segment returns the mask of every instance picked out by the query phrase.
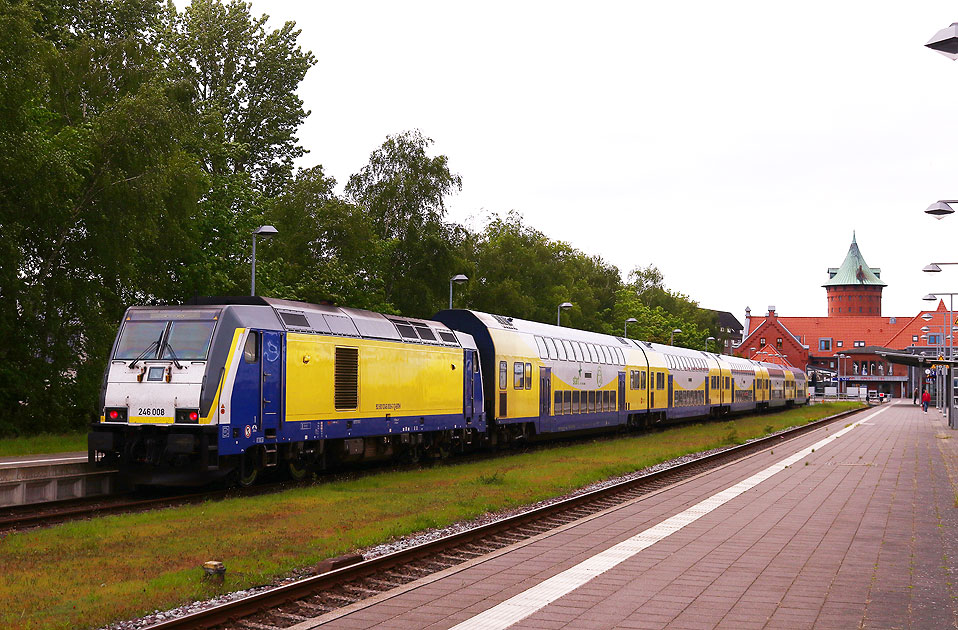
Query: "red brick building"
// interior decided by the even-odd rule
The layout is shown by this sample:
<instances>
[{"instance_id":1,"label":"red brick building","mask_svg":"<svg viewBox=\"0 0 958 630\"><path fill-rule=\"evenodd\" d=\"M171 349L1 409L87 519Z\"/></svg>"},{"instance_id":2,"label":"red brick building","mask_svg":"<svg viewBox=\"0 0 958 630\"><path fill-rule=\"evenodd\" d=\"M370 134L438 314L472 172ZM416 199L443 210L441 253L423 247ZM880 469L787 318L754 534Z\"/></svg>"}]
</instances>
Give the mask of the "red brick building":
<instances>
[{"instance_id":1,"label":"red brick building","mask_svg":"<svg viewBox=\"0 0 958 630\"><path fill-rule=\"evenodd\" d=\"M734 353L739 356L764 360L777 355L792 365L804 369L816 380L842 379L846 385L861 386L895 396L910 396L913 389L921 380L915 369L889 363L877 353L887 351L935 354L945 341L944 331L947 327L948 311L940 300L935 311L923 311L908 317L882 317L881 312L881 293L886 284L880 279L881 269L867 266L854 236L842 266L828 269L829 279L823 285L826 291L827 317L781 317L771 305L765 317L753 317L747 307L743 340Z\"/></svg>"}]
</instances>

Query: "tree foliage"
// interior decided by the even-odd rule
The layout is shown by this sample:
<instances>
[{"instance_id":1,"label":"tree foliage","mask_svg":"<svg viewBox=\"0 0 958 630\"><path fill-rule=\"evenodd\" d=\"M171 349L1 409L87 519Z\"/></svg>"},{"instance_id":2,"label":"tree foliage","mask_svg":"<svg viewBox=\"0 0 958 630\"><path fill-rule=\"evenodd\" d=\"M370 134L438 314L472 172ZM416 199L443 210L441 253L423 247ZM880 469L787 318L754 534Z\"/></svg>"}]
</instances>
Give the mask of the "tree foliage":
<instances>
[{"instance_id":1,"label":"tree foliage","mask_svg":"<svg viewBox=\"0 0 958 630\"><path fill-rule=\"evenodd\" d=\"M296 90L316 58L297 44L299 33L292 21L270 31L266 16L252 16L249 4L235 0L195 0L183 10L154 0L0 0L0 231L0 378L0 435L79 428L96 416L97 395L119 317L130 304L182 302L196 295L232 295L248 293L251 234L258 224L273 223L280 235L257 244L257 284L260 294L426 317L447 306L450 277L465 272L470 282L456 290L456 305L553 323L559 303L572 302L562 324L619 335L625 318L636 317L629 336L665 342L674 328L683 329L675 342L699 348L715 326L690 298L667 289L656 267L636 268L625 281L617 268L525 224L517 212L494 218L477 233L447 220L448 201L463 185L446 156L432 152L433 141L416 130L388 136L338 194L336 182L318 165L294 173L294 162L306 154L295 134L308 114Z\"/></svg>"}]
</instances>

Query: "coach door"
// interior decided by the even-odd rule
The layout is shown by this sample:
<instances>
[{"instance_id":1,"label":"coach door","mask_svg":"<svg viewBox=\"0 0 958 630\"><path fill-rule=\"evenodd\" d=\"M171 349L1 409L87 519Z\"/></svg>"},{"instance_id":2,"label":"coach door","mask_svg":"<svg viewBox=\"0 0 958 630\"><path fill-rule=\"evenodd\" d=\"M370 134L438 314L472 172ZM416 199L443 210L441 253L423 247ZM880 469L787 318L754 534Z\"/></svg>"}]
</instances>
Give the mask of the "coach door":
<instances>
[{"instance_id":1,"label":"coach door","mask_svg":"<svg viewBox=\"0 0 958 630\"><path fill-rule=\"evenodd\" d=\"M275 438L282 419L283 403L283 337L281 333L265 331L262 334L262 388L261 413L265 438Z\"/></svg>"},{"instance_id":2,"label":"coach door","mask_svg":"<svg viewBox=\"0 0 958 630\"><path fill-rule=\"evenodd\" d=\"M618 372L618 410L623 411L627 410L626 395L626 372Z\"/></svg>"},{"instance_id":3,"label":"coach door","mask_svg":"<svg viewBox=\"0 0 958 630\"><path fill-rule=\"evenodd\" d=\"M551 368L547 367L539 367L540 382L539 386L540 392L540 414L539 423L541 432L550 432L554 430L554 421L551 415Z\"/></svg>"}]
</instances>

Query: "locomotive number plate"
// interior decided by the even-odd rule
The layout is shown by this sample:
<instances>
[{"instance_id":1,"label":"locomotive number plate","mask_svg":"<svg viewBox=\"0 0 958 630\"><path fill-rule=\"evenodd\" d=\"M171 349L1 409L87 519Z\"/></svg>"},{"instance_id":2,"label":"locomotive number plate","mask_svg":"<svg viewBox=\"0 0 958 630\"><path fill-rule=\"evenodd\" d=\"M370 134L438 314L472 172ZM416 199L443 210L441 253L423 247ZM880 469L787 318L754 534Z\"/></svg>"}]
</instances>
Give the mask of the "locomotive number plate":
<instances>
[{"instance_id":1,"label":"locomotive number plate","mask_svg":"<svg viewBox=\"0 0 958 630\"><path fill-rule=\"evenodd\" d=\"M165 408L138 408L138 415L143 416L166 416Z\"/></svg>"}]
</instances>

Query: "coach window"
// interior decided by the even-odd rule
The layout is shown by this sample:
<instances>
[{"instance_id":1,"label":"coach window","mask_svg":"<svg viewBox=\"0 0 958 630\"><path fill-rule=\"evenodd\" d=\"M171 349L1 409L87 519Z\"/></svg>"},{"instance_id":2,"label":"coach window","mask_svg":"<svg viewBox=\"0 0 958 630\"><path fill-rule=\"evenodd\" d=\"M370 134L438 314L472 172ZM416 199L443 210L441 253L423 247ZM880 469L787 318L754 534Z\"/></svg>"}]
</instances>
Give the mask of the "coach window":
<instances>
[{"instance_id":1,"label":"coach window","mask_svg":"<svg viewBox=\"0 0 958 630\"><path fill-rule=\"evenodd\" d=\"M524 377L524 370L522 362L515 362L514 365L514 389L518 390L523 389Z\"/></svg>"},{"instance_id":2,"label":"coach window","mask_svg":"<svg viewBox=\"0 0 958 630\"><path fill-rule=\"evenodd\" d=\"M578 342L572 342L575 358L579 362L583 362L583 354L581 344Z\"/></svg>"},{"instance_id":3,"label":"coach window","mask_svg":"<svg viewBox=\"0 0 958 630\"><path fill-rule=\"evenodd\" d=\"M545 342L543 338L539 336L535 336L535 339L540 358L544 359L548 359L548 350L546 346Z\"/></svg>"},{"instance_id":4,"label":"coach window","mask_svg":"<svg viewBox=\"0 0 958 630\"><path fill-rule=\"evenodd\" d=\"M647 375L645 371L641 372L640 389L646 389L647 381Z\"/></svg>"},{"instance_id":5,"label":"coach window","mask_svg":"<svg viewBox=\"0 0 958 630\"><path fill-rule=\"evenodd\" d=\"M556 342L556 346L559 360L567 360L567 356L566 353L565 348L562 341L557 339Z\"/></svg>"},{"instance_id":6,"label":"coach window","mask_svg":"<svg viewBox=\"0 0 958 630\"><path fill-rule=\"evenodd\" d=\"M259 334L255 332L250 332L244 347L244 361L247 363L255 363L258 359L258 340Z\"/></svg>"},{"instance_id":7,"label":"coach window","mask_svg":"<svg viewBox=\"0 0 958 630\"><path fill-rule=\"evenodd\" d=\"M505 390L507 386L507 361L501 361L499 368L500 373L499 376L499 389Z\"/></svg>"},{"instance_id":8,"label":"coach window","mask_svg":"<svg viewBox=\"0 0 958 630\"><path fill-rule=\"evenodd\" d=\"M562 340L562 343L565 349L566 357L568 361L573 361L575 357L572 344L569 340Z\"/></svg>"},{"instance_id":9,"label":"coach window","mask_svg":"<svg viewBox=\"0 0 958 630\"><path fill-rule=\"evenodd\" d=\"M571 404L572 396L572 392L569 390L565 390L563 393L563 404L564 414L570 414L572 411L572 402Z\"/></svg>"},{"instance_id":10,"label":"coach window","mask_svg":"<svg viewBox=\"0 0 958 630\"><path fill-rule=\"evenodd\" d=\"M580 393L577 389L571 392L572 396L572 414L579 413L580 397Z\"/></svg>"},{"instance_id":11,"label":"coach window","mask_svg":"<svg viewBox=\"0 0 958 630\"><path fill-rule=\"evenodd\" d=\"M545 341L548 351L548 358L554 360L558 358L558 354L556 349L554 339L546 337Z\"/></svg>"},{"instance_id":12,"label":"coach window","mask_svg":"<svg viewBox=\"0 0 958 630\"><path fill-rule=\"evenodd\" d=\"M563 413L562 406L562 391L554 391L554 405L553 407L554 411L554 415L560 415Z\"/></svg>"},{"instance_id":13,"label":"coach window","mask_svg":"<svg viewBox=\"0 0 958 630\"><path fill-rule=\"evenodd\" d=\"M532 389L532 368L531 363L524 363L524 389Z\"/></svg>"},{"instance_id":14,"label":"coach window","mask_svg":"<svg viewBox=\"0 0 958 630\"><path fill-rule=\"evenodd\" d=\"M595 412L596 408L596 391L592 390L588 392L588 412L591 413Z\"/></svg>"}]
</instances>

